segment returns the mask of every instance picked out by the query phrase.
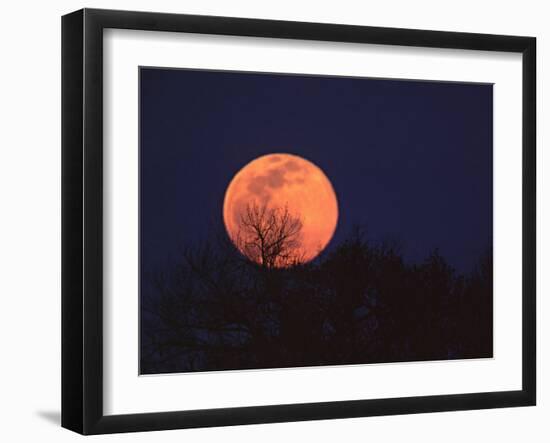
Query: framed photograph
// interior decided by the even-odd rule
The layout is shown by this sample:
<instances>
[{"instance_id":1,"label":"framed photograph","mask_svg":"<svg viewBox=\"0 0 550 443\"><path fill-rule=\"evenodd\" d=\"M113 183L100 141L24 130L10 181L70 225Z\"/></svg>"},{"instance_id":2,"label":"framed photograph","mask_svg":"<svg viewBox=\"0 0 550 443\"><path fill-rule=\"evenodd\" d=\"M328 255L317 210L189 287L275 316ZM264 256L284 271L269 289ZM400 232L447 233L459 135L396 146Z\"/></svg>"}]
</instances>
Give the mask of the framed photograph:
<instances>
[{"instance_id":1,"label":"framed photograph","mask_svg":"<svg viewBox=\"0 0 550 443\"><path fill-rule=\"evenodd\" d=\"M62 17L62 157L63 165L62 426L83 434L93 434L536 405L536 339L535 38L251 19L84 9Z\"/></svg>"}]
</instances>

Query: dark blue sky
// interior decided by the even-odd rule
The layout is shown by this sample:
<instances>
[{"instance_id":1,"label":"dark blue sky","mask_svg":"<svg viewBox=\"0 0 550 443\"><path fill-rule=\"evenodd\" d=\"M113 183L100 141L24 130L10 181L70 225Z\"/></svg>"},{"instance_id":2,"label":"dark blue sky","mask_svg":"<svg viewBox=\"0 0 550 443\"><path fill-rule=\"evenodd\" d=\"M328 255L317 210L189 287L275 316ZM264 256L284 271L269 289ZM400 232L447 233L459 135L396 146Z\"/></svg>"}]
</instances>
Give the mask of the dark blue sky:
<instances>
[{"instance_id":1,"label":"dark blue sky","mask_svg":"<svg viewBox=\"0 0 550 443\"><path fill-rule=\"evenodd\" d=\"M229 182L240 168L258 156L275 152L287 152L301 156L320 166L330 179L337 193L340 215L337 229L329 249L346 237L355 223L365 225L372 240L398 239L408 260L421 260L435 247L459 272L468 272L491 243L492 229L492 85L313 76L237 73L231 72L141 68L140 75L140 197L141 259L145 270L162 267L176 256L179 246L207 238L216 224L221 224L223 195Z\"/></svg>"}]
</instances>

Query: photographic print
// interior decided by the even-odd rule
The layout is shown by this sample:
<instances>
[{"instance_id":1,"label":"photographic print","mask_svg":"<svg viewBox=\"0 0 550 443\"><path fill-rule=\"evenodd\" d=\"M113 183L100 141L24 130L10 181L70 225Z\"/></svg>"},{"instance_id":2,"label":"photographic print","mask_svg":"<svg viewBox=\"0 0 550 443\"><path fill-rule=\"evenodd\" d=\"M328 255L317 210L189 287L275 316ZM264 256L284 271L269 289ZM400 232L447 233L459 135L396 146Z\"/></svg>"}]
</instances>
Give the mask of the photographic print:
<instances>
[{"instance_id":1,"label":"photographic print","mask_svg":"<svg viewBox=\"0 0 550 443\"><path fill-rule=\"evenodd\" d=\"M151 374L489 358L493 357L493 84L247 72L139 67L140 178L140 374Z\"/></svg>"}]
</instances>

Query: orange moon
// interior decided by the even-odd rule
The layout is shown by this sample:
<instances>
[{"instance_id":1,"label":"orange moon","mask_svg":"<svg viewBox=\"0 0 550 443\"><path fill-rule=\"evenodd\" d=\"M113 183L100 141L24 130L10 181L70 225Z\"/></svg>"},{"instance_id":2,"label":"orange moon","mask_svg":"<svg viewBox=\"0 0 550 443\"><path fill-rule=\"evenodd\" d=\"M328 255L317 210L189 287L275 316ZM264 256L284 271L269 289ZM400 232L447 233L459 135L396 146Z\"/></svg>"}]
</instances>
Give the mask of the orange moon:
<instances>
[{"instance_id":1,"label":"orange moon","mask_svg":"<svg viewBox=\"0 0 550 443\"><path fill-rule=\"evenodd\" d=\"M311 162L299 156L283 153L275 153L262 156L253 160L237 172L226 190L223 207L223 220L229 236L238 248L237 240L241 218L248 205L262 205L268 209L286 207L290 216L299 217L302 224L299 246L303 261L311 261L327 246L335 231L338 219L338 204L336 195L330 180L320 168Z\"/></svg>"}]
</instances>

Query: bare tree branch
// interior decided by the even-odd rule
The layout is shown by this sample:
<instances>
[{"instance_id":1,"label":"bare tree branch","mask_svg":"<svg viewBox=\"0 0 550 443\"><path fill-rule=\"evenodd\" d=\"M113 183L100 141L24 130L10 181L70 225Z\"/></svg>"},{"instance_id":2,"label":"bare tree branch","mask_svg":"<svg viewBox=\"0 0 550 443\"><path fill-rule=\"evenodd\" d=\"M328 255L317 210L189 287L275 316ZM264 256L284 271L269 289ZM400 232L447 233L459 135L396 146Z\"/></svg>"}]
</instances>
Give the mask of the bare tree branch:
<instances>
[{"instance_id":1,"label":"bare tree branch","mask_svg":"<svg viewBox=\"0 0 550 443\"><path fill-rule=\"evenodd\" d=\"M286 205L282 208L276 207L272 208L265 205L254 204L248 204L240 217L237 239L237 246L246 257L266 268L285 267L300 263L303 259L303 255L300 250L303 224L299 217L291 214Z\"/></svg>"}]
</instances>

